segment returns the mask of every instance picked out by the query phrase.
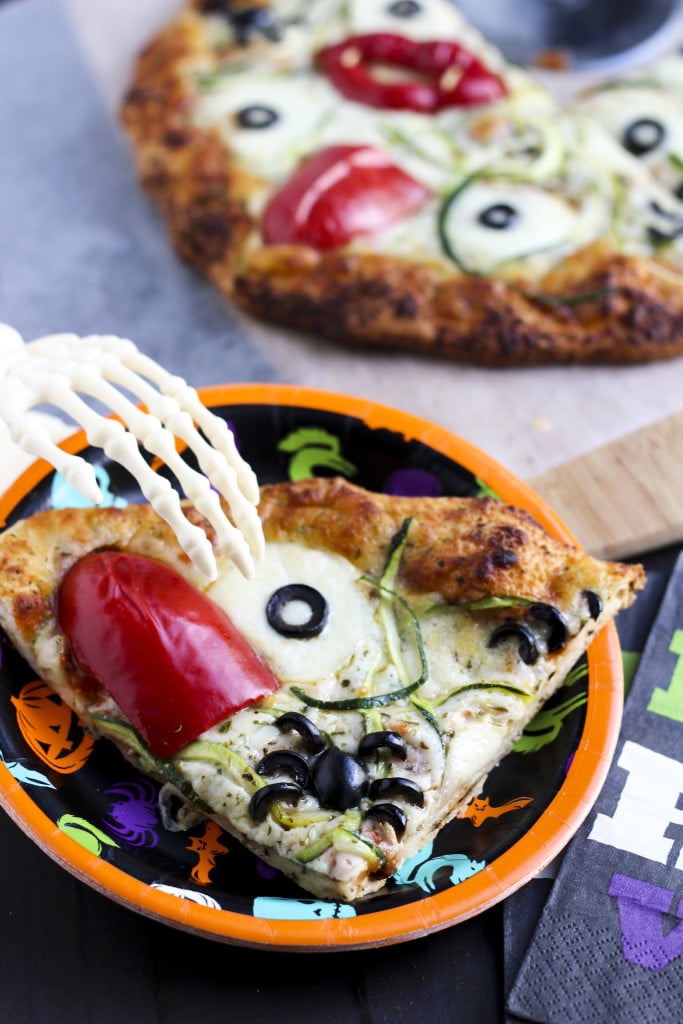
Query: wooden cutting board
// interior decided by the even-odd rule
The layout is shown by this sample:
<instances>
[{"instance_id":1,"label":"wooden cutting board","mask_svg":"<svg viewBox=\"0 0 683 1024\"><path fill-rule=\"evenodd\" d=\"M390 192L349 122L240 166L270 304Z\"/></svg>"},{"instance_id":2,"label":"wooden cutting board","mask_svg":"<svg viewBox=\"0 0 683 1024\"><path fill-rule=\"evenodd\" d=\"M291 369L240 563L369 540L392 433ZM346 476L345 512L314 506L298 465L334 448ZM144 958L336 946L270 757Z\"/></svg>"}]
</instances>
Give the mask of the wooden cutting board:
<instances>
[{"instance_id":1,"label":"wooden cutting board","mask_svg":"<svg viewBox=\"0 0 683 1024\"><path fill-rule=\"evenodd\" d=\"M660 547L683 541L683 410L543 473L528 482L562 519L587 551L604 558L616 559L639 555Z\"/></svg>"}]
</instances>

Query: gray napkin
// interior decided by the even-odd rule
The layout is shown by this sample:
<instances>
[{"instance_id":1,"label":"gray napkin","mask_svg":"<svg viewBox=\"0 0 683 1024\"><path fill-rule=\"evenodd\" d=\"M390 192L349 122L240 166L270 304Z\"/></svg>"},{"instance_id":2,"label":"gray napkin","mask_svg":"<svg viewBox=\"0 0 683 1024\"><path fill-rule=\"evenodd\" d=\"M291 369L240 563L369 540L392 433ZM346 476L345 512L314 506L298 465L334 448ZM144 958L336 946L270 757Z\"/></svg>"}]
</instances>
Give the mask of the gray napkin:
<instances>
[{"instance_id":1,"label":"gray napkin","mask_svg":"<svg viewBox=\"0 0 683 1024\"><path fill-rule=\"evenodd\" d=\"M506 994L511 990L533 936L562 860L561 855L542 872L523 887L508 897L503 905L504 951L504 985ZM629 689L649 633L659 609L668 578L668 573L663 571L649 571L646 587L632 606L619 614L616 621L622 653L625 688L627 694ZM508 1024L512 1024L520 1019L509 1014L506 1018Z\"/></svg>"},{"instance_id":2,"label":"gray napkin","mask_svg":"<svg viewBox=\"0 0 683 1024\"><path fill-rule=\"evenodd\" d=\"M60 0L11 0L0 4L0 304L0 320L16 326L27 340L42 334L63 331L122 335L132 338L144 352L196 386L242 380L272 380L276 375L249 339L247 323L210 286L179 261L170 249L162 223L138 186L126 140L105 109Z\"/></svg>"},{"instance_id":3,"label":"gray napkin","mask_svg":"<svg viewBox=\"0 0 683 1024\"><path fill-rule=\"evenodd\" d=\"M508 1011L520 1018L548 1024L672 1024L683 1019L683 710L683 554L675 566L628 695L620 737L613 763L596 805L570 845L508 999Z\"/></svg>"}]
</instances>

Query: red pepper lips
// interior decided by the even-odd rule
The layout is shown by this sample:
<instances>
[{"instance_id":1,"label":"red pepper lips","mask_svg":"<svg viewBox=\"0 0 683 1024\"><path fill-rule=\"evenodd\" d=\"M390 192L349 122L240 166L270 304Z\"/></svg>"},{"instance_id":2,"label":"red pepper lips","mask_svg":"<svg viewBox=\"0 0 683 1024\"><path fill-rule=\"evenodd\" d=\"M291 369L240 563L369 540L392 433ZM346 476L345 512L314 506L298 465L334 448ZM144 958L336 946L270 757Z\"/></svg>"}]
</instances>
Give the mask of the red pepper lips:
<instances>
[{"instance_id":1,"label":"red pepper lips","mask_svg":"<svg viewBox=\"0 0 683 1024\"><path fill-rule=\"evenodd\" d=\"M488 104L505 96L507 91L502 79L488 68L468 50L456 43L444 41L415 41L392 33L373 33L349 37L343 42L320 49L316 57L317 66L346 98L375 108L406 110L422 113L433 113L448 107L467 107ZM383 80L374 72L382 65L393 70L401 67L412 74L405 81Z\"/></svg>"}]
</instances>

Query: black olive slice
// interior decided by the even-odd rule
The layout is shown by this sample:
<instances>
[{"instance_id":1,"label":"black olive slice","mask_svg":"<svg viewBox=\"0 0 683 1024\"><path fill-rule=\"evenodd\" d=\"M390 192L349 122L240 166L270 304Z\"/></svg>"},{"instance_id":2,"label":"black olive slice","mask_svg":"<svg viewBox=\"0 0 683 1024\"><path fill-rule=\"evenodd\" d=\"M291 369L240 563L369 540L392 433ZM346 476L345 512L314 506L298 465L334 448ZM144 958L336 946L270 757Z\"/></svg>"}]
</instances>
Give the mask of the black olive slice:
<instances>
[{"instance_id":1,"label":"black olive slice","mask_svg":"<svg viewBox=\"0 0 683 1024\"><path fill-rule=\"evenodd\" d=\"M261 35L275 43L282 38L282 30L277 18L270 7L259 6L242 11L232 12L228 9L227 13L234 32L237 43L243 46L249 44L252 38Z\"/></svg>"},{"instance_id":2,"label":"black olive slice","mask_svg":"<svg viewBox=\"0 0 683 1024\"><path fill-rule=\"evenodd\" d=\"M683 201L683 180L674 188L673 192L676 198Z\"/></svg>"},{"instance_id":3,"label":"black olive slice","mask_svg":"<svg viewBox=\"0 0 683 1024\"><path fill-rule=\"evenodd\" d=\"M483 210L479 215L478 220L483 226L497 230L504 230L513 226L518 218L518 211L512 206L506 203L496 203Z\"/></svg>"},{"instance_id":4,"label":"black olive slice","mask_svg":"<svg viewBox=\"0 0 683 1024\"><path fill-rule=\"evenodd\" d=\"M424 807L424 794L422 790L413 780L401 777L388 777L373 780L370 785L367 796L372 800L399 797L412 805L420 807Z\"/></svg>"},{"instance_id":5,"label":"black olive slice","mask_svg":"<svg viewBox=\"0 0 683 1024\"><path fill-rule=\"evenodd\" d=\"M271 595L266 608L267 619L272 628L285 637L307 639L319 635L327 622L329 607L324 597L314 588L304 584L290 584L280 588ZM286 613L288 605L294 602L301 603L309 607L309 617L303 622L288 620Z\"/></svg>"},{"instance_id":6,"label":"black olive slice","mask_svg":"<svg viewBox=\"0 0 683 1024\"><path fill-rule=\"evenodd\" d=\"M362 758L371 753L381 748L387 748L394 754L401 759L405 759L407 755L407 750L405 741L399 733L392 731L377 731L364 735L359 743L358 752L358 756Z\"/></svg>"},{"instance_id":7,"label":"black olive slice","mask_svg":"<svg viewBox=\"0 0 683 1024\"><path fill-rule=\"evenodd\" d=\"M658 215L666 219L676 222L680 219L679 214L663 206L656 200L652 200L649 204L651 210Z\"/></svg>"},{"instance_id":8,"label":"black olive slice","mask_svg":"<svg viewBox=\"0 0 683 1024\"><path fill-rule=\"evenodd\" d=\"M667 134L665 128L659 121L649 118L641 118L628 125L622 135L622 143L627 150L636 156L642 156L657 148L662 142Z\"/></svg>"},{"instance_id":9,"label":"black olive slice","mask_svg":"<svg viewBox=\"0 0 683 1024\"><path fill-rule=\"evenodd\" d=\"M671 243L683 234L683 225L677 226L668 232L662 230L655 226L649 225L647 228L647 237L649 242L654 246L660 246Z\"/></svg>"},{"instance_id":10,"label":"black olive slice","mask_svg":"<svg viewBox=\"0 0 683 1024\"><path fill-rule=\"evenodd\" d=\"M391 803L380 803L373 806L365 812L364 817L374 820L386 822L392 827L398 839L402 838L407 826L407 818L405 813L402 809Z\"/></svg>"},{"instance_id":11,"label":"black olive slice","mask_svg":"<svg viewBox=\"0 0 683 1024\"><path fill-rule=\"evenodd\" d=\"M254 793L249 804L249 813L254 821L259 822L264 820L274 803L283 802L296 805L304 794L301 787L292 782L277 782L261 788Z\"/></svg>"},{"instance_id":12,"label":"black olive slice","mask_svg":"<svg viewBox=\"0 0 683 1024\"><path fill-rule=\"evenodd\" d=\"M237 112L236 119L239 126L243 128L258 130L265 129L269 127L279 120L279 114L273 109L264 105L255 104L242 108Z\"/></svg>"},{"instance_id":13,"label":"black olive slice","mask_svg":"<svg viewBox=\"0 0 683 1024\"><path fill-rule=\"evenodd\" d=\"M243 46L249 43L252 36L261 35L275 42L279 41L282 37L282 31L276 15L269 7L256 6L240 11L232 10L233 0L202 0L201 9L204 13L214 13L223 15L231 23L237 43Z\"/></svg>"},{"instance_id":14,"label":"black olive slice","mask_svg":"<svg viewBox=\"0 0 683 1024\"><path fill-rule=\"evenodd\" d=\"M311 771L311 782L312 788L321 806L342 811L357 806L367 791L368 783L367 771L363 765L351 755L334 746L327 749L315 759Z\"/></svg>"},{"instance_id":15,"label":"black olive slice","mask_svg":"<svg viewBox=\"0 0 683 1024\"><path fill-rule=\"evenodd\" d=\"M259 762L256 768L257 773L264 776L269 776L286 773L303 789L307 789L310 773L309 763L303 755L295 751L287 750L274 750L265 755Z\"/></svg>"},{"instance_id":16,"label":"black olive slice","mask_svg":"<svg viewBox=\"0 0 683 1024\"><path fill-rule=\"evenodd\" d=\"M422 5L415 0L394 0L394 2L390 3L387 8L388 13L397 17L404 18L411 18L422 12Z\"/></svg>"},{"instance_id":17,"label":"black olive slice","mask_svg":"<svg viewBox=\"0 0 683 1024\"><path fill-rule=\"evenodd\" d=\"M298 712L285 712L274 721L276 726L281 732L295 731L300 735L304 747L308 752L316 754L325 749L326 743L322 734L315 724L302 714Z\"/></svg>"},{"instance_id":18,"label":"black olive slice","mask_svg":"<svg viewBox=\"0 0 683 1024\"><path fill-rule=\"evenodd\" d=\"M583 591L583 595L586 600L591 618L596 619L599 617L603 609L603 604L599 595L593 591L587 589Z\"/></svg>"},{"instance_id":19,"label":"black olive slice","mask_svg":"<svg viewBox=\"0 0 683 1024\"><path fill-rule=\"evenodd\" d=\"M534 621L540 622L549 627L548 634L546 638L546 648L549 653L553 653L565 646L568 638L568 629L565 621L558 609L551 605L543 603L538 603L531 606L530 613Z\"/></svg>"},{"instance_id":20,"label":"black olive slice","mask_svg":"<svg viewBox=\"0 0 683 1024\"><path fill-rule=\"evenodd\" d=\"M533 633L527 626L520 622L514 622L510 621L503 624L496 629L488 641L488 647L496 647L511 638L518 640L519 655L525 664L534 664L538 657L538 651Z\"/></svg>"}]
</instances>

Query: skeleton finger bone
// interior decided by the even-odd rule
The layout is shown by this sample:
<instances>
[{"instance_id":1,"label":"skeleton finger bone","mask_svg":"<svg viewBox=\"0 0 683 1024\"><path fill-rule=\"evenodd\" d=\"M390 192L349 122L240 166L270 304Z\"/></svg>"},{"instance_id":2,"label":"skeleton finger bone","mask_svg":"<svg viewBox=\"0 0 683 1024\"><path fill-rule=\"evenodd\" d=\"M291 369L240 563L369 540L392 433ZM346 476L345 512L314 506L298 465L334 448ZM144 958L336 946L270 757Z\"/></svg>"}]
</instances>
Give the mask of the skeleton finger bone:
<instances>
[{"instance_id":1,"label":"skeleton finger bone","mask_svg":"<svg viewBox=\"0 0 683 1024\"><path fill-rule=\"evenodd\" d=\"M194 389L140 352L130 340L111 336L52 335L26 344L13 329L0 324L0 417L14 442L25 451L47 460L79 491L96 504L103 499L92 466L80 457L64 452L34 420L30 410L47 403L64 412L83 429L90 444L102 448L110 458L124 466L137 480L145 497L173 529L181 545L198 569L211 580L218 574L213 547L202 529L190 523L183 513L179 495L166 478L152 471L140 450L140 446L163 461L177 479L187 498L214 528L219 550L228 555L248 578L254 572L254 559L263 556L264 540L257 509L259 497L258 481L252 469L239 455L233 435L226 422L205 407ZM177 440L195 455L199 471L193 469L178 451ZM104 416L91 407L80 395L99 402L118 417ZM223 510L221 495L230 511L232 523Z\"/></svg>"}]
</instances>

